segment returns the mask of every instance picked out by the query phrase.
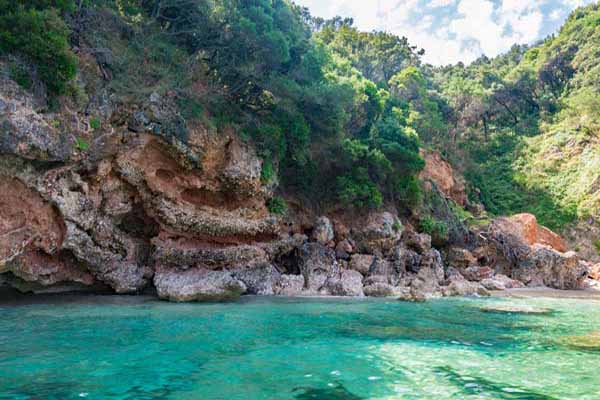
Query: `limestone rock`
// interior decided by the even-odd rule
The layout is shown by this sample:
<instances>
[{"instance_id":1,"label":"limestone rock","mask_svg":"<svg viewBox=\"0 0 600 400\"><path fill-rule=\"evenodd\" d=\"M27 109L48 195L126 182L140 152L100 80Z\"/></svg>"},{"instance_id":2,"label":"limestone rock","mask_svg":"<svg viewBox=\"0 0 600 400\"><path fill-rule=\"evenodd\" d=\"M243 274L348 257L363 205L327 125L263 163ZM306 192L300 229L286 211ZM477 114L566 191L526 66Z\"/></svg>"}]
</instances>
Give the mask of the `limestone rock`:
<instances>
[{"instance_id":1,"label":"limestone rock","mask_svg":"<svg viewBox=\"0 0 600 400\"><path fill-rule=\"evenodd\" d=\"M291 275L285 274L281 275L275 285L274 290L276 295L285 296L298 296L302 294L305 284L305 278L301 275Z\"/></svg>"},{"instance_id":2,"label":"limestone rock","mask_svg":"<svg viewBox=\"0 0 600 400\"><path fill-rule=\"evenodd\" d=\"M560 253L546 246L536 244L532 246L528 257L520 262L514 270L512 276L516 279L530 286L546 286L561 289L577 289L582 288L589 272L586 264L582 262L574 252Z\"/></svg>"},{"instance_id":3,"label":"limestone rock","mask_svg":"<svg viewBox=\"0 0 600 400\"><path fill-rule=\"evenodd\" d=\"M489 296L489 292L485 287L478 283L474 282L470 282L460 276L455 276L449 280L451 281L448 286L444 288L444 294L447 296Z\"/></svg>"},{"instance_id":4,"label":"limestone rock","mask_svg":"<svg viewBox=\"0 0 600 400\"><path fill-rule=\"evenodd\" d=\"M219 301L231 299L238 297L246 291L246 287L244 283L234 278L230 272L224 271L213 271L196 268L183 271L174 269L163 269L159 268L154 277L154 281L159 297L163 299L180 302L195 301Z\"/></svg>"},{"instance_id":5,"label":"limestone rock","mask_svg":"<svg viewBox=\"0 0 600 400\"><path fill-rule=\"evenodd\" d=\"M232 272L233 277L244 283L247 289L247 294L260 295L274 295L276 287L281 278L280 273L270 264L266 263L264 264L249 268L240 268L233 271Z\"/></svg>"},{"instance_id":6,"label":"limestone rock","mask_svg":"<svg viewBox=\"0 0 600 400\"><path fill-rule=\"evenodd\" d=\"M494 275L494 271L489 267L485 267L473 266L462 270L462 274L467 280L472 281L479 282L483 280L491 277Z\"/></svg>"},{"instance_id":7,"label":"limestone rock","mask_svg":"<svg viewBox=\"0 0 600 400\"><path fill-rule=\"evenodd\" d=\"M462 271L477 265L477 260L470 251L466 249L457 247L451 247L448 253L448 263L449 265Z\"/></svg>"},{"instance_id":8,"label":"limestone rock","mask_svg":"<svg viewBox=\"0 0 600 400\"><path fill-rule=\"evenodd\" d=\"M339 275L335 275L327 279L324 285L325 288L329 294L339 296L347 296L360 297L364 296L362 283L363 277L359 272L352 270L343 270Z\"/></svg>"},{"instance_id":9,"label":"limestone rock","mask_svg":"<svg viewBox=\"0 0 600 400\"><path fill-rule=\"evenodd\" d=\"M562 253L547 245L536 243L530 246L531 239L537 231L531 228L532 218L525 216L521 216L517 219L501 218L494 221L490 226L487 234L500 253L507 261L508 267L505 272L513 278L518 280L529 286L547 286L558 289L578 289L583 288L589 271L587 265L579 259L575 252Z\"/></svg>"},{"instance_id":10,"label":"limestone rock","mask_svg":"<svg viewBox=\"0 0 600 400\"><path fill-rule=\"evenodd\" d=\"M492 277L484 279L480 282L482 286L489 290L504 290L508 289L521 288L525 285L519 281L514 280L502 274L497 274Z\"/></svg>"},{"instance_id":11,"label":"limestone rock","mask_svg":"<svg viewBox=\"0 0 600 400\"><path fill-rule=\"evenodd\" d=\"M395 287L388 283L379 282L375 282L364 286L363 291L366 296L377 297L389 297L397 295L397 291L396 291Z\"/></svg>"},{"instance_id":12,"label":"limestone rock","mask_svg":"<svg viewBox=\"0 0 600 400\"><path fill-rule=\"evenodd\" d=\"M345 260L349 258L354 251L354 247L349 239L345 239L339 242L338 242L335 248L336 252L336 257L339 259L343 259Z\"/></svg>"},{"instance_id":13,"label":"limestone rock","mask_svg":"<svg viewBox=\"0 0 600 400\"><path fill-rule=\"evenodd\" d=\"M34 110L34 100L32 96L21 90L15 82L0 76L0 154L14 154L30 160L53 161L65 161L69 159L72 151L73 143L67 136L47 122L43 116Z\"/></svg>"},{"instance_id":14,"label":"limestone rock","mask_svg":"<svg viewBox=\"0 0 600 400\"><path fill-rule=\"evenodd\" d=\"M414 250L420 254L427 252L431 249L431 236L427 234L423 233L419 234L411 230L406 230L403 234L402 239L407 247Z\"/></svg>"},{"instance_id":15,"label":"limestone rock","mask_svg":"<svg viewBox=\"0 0 600 400\"><path fill-rule=\"evenodd\" d=\"M329 218L323 216L318 218L315 224L311 237L312 240L323 245L328 245L334 238L334 232L332 224Z\"/></svg>"},{"instance_id":16,"label":"limestone rock","mask_svg":"<svg viewBox=\"0 0 600 400\"><path fill-rule=\"evenodd\" d=\"M298 258L299 269L305 280L305 290L316 292L323 286L327 278L338 271L338 266L333 249L328 248L318 243L306 243L299 249Z\"/></svg>"},{"instance_id":17,"label":"limestone rock","mask_svg":"<svg viewBox=\"0 0 600 400\"><path fill-rule=\"evenodd\" d=\"M364 225L353 230L353 236L357 242L358 250L366 253L375 254L379 254L384 253L392 249L402 234L403 228L399 220L388 212L382 212L380 213L373 213L368 216Z\"/></svg>"},{"instance_id":18,"label":"limestone rock","mask_svg":"<svg viewBox=\"0 0 600 400\"><path fill-rule=\"evenodd\" d=\"M349 264L349 268L356 271L360 272L364 276L368 275L371 267L375 261L375 257L373 255L359 254L354 254L351 258Z\"/></svg>"},{"instance_id":19,"label":"limestone rock","mask_svg":"<svg viewBox=\"0 0 600 400\"><path fill-rule=\"evenodd\" d=\"M505 234L509 234L528 245L540 244L548 246L559 252L567 252L567 247L566 242L558 235L547 228L539 225L535 216L531 214L515 214L508 218L500 218L494 221L494 229L503 231Z\"/></svg>"}]
</instances>

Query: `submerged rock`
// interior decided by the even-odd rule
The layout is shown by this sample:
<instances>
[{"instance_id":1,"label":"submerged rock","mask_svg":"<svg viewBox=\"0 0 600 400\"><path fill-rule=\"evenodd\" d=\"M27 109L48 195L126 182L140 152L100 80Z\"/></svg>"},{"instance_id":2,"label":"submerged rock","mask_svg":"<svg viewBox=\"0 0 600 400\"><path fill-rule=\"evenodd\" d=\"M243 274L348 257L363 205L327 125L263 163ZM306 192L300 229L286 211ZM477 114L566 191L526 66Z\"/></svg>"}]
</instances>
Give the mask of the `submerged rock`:
<instances>
[{"instance_id":1,"label":"submerged rock","mask_svg":"<svg viewBox=\"0 0 600 400\"><path fill-rule=\"evenodd\" d=\"M600 352L600 331L595 331L589 333L585 335L575 336L571 336L565 337L559 340L560 343L569 347L579 350L584 350L589 351Z\"/></svg>"},{"instance_id":2,"label":"submerged rock","mask_svg":"<svg viewBox=\"0 0 600 400\"><path fill-rule=\"evenodd\" d=\"M545 308L540 308L532 306L526 305L500 304L495 304L486 306L480 308L481 311L488 313L513 314L538 314L543 315L552 314L553 310Z\"/></svg>"}]
</instances>

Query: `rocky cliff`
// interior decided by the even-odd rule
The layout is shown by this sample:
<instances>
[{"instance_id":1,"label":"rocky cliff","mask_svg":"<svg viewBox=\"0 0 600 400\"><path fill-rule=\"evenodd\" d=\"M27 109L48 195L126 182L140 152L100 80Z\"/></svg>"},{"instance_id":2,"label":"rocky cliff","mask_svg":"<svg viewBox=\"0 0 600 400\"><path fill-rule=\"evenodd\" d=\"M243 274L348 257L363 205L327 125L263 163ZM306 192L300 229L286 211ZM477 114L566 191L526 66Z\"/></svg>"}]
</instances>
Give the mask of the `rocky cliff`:
<instances>
[{"instance_id":1,"label":"rocky cliff","mask_svg":"<svg viewBox=\"0 0 600 400\"><path fill-rule=\"evenodd\" d=\"M564 241L528 216L500 219L471 235L474 239L455 248L451 242L438 249L432 247L430 235L419 232L393 210L360 213L339 211L313 219L314 211L299 206L285 217L270 214L266 205L274 189L261 180L262 162L253 147L232 130L211 131L198 124L182 124L171 110L173 99L155 94L131 107L105 99L91 111L100 122L92 127L90 114L72 111L66 103L56 112L40 112L40 101L3 75L0 87L0 284L26 292L86 291L131 294L154 290L160 298L176 301L221 300L245 294L280 295L393 296L413 300L442 295L486 295L488 291L529 285L545 285L558 288L582 288L589 266L567 251ZM422 178L439 186L444 195L465 206L466 198L461 181L453 175L451 167L438 156L430 155ZM186 142L179 140L173 131L185 131Z\"/></svg>"}]
</instances>

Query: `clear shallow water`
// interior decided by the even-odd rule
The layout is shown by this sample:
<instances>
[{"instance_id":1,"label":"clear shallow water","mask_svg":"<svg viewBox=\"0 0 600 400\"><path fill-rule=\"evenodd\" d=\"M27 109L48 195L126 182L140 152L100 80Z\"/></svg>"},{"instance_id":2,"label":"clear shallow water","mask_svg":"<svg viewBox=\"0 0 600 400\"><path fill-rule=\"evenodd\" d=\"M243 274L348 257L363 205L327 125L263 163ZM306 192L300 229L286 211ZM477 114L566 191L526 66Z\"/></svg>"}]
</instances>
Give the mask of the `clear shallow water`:
<instances>
[{"instance_id":1,"label":"clear shallow water","mask_svg":"<svg viewBox=\"0 0 600 400\"><path fill-rule=\"evenodd\" d=\"M581 300L533 299L447 299L420 304L412 304L389 300L287 299L248 298L230 304L174 304L130 297L84 297L34 304L0 304L0 399L264 399L534 399L600 399L600 353L569 348L559 338L600 330L600 302ZM526 304L553 309L550 315L508 315L482 312L479 307L495 304Z\"/></svg>"}]
</instances>

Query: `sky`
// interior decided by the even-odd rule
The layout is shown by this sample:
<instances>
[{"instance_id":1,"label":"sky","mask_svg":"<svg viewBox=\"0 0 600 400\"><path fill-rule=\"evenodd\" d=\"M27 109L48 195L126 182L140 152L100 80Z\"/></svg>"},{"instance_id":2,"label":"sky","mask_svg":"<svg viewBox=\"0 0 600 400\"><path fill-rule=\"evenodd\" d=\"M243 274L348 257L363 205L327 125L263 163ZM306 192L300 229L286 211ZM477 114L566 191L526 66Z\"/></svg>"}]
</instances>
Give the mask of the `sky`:
<instances>
[{"instance_id":1,"label":"sky","mask_svg":"<svg viewBox=\"0 0 600 400\"><path fill-rule=\"evenodd\" d=\"M353 17L357 27L364 31L382 30L402 36L406 36L411 44L425 49L424 61L436 65L454 64L460 61L468 64L483 54L492 57L507 51L514 44L531 44L557 31L568 16L576 7L591 3L595 0L292 0L297 4L308 7L313 15L328 18L338 15L345 17Z\"/></svg>"}]
</instances>

